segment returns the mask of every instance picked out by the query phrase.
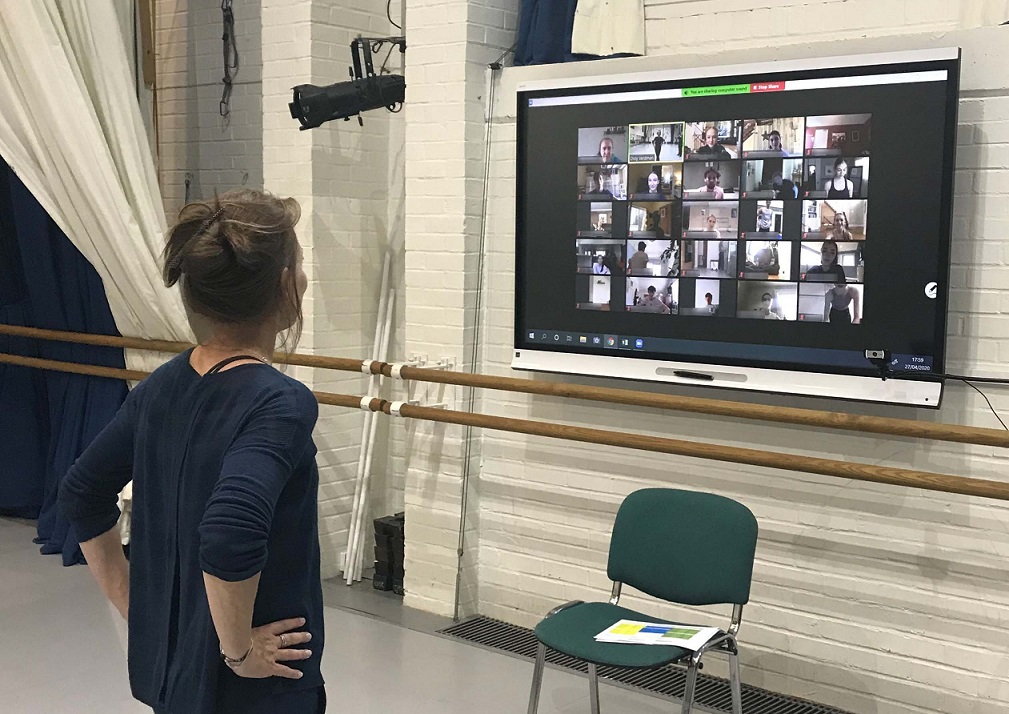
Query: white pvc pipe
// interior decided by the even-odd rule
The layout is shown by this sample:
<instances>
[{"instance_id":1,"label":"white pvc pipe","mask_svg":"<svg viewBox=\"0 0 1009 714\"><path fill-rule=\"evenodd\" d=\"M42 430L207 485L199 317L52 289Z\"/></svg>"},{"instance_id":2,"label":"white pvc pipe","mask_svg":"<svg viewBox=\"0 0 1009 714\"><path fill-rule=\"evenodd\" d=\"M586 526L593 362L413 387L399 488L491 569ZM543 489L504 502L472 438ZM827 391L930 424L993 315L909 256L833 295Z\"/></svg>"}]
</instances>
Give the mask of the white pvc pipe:
<instances>
[{"instance_id":1,"label":"white pvc pipe","mask_svg":"<svg viewBox=\"0 0 1009 714\"><path fill-rule=\"evenodd\" d=\"M354 580L360 580L363 573L365 554L364 544L367 540L369 491L375 440L375 433L378 423L377 414L372 413L373 418L368 446L365 458L364 477L362 484L361 517L358 524L357 543L357 549L354 572ZM394 322L394 311L396 291L392 289L389 294L386 310L379 360L386 361ZM375 380L381 380L376 376ZM378 393L377 387L374 393Z\"/></svg>"},{"instance_id":2,"label":"white pvc pipe","mask_svg":"<svg viewBox=\"0 0 1009 714\"><path fill-rule=\"evenodd\" d=\"M355 482L355 490L352 503L351 524L348 533L348 541L343 570L348 585L352 584L353 562L352 555L357 544L355 542L356 525L360 518L359 507L360 493L364 477L365 454L367 447L367 441L369 434L373 432L372 424L376 416L373 412L368 411L362 425L361 445L359 453L358 466ZM391 254L387 252L384 259L382 274L382 280L372 350L372 359L379 359L384 327L383 319L388 298L388 287L391 269ZM376 380L373 375L369 384L374 385Z\"/></svg>"}]
</instances>

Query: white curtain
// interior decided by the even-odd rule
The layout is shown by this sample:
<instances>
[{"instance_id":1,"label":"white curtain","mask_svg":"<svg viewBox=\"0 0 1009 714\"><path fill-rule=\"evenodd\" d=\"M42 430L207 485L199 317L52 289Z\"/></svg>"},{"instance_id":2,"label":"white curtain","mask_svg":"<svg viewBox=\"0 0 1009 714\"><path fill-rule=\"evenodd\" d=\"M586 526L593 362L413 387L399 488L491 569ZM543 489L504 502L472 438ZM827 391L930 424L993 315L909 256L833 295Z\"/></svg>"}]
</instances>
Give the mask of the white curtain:
<instances>
[{"instance_id":1,"label":"white curtain","mask_svg":"<svg viewBox=\"0 0 1009 714\"><path fill-rule=\"evenodd\" d=\"M101 276L116 325L123 335L172 340L192 340L178 291L165 289L160 276L159 257L167 227L153 160L140 113L132 73L133 54L124 41L116 0L0 0L0 153L41 204ZM150 353L126 351L129 368L154 369L164 357Z\"/></svg>"}]
</instances>

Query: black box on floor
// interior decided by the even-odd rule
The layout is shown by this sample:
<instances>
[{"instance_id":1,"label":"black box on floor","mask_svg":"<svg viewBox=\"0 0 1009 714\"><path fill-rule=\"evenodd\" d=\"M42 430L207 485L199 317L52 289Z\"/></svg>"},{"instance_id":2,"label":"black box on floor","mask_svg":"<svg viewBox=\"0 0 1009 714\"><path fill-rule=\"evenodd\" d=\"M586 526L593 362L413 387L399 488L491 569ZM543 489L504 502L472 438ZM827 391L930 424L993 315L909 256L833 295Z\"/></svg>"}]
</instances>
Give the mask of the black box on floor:
<instances>
[{"instance_id":1,"label":"black box on floor","mask_svg":"<svg viewBox=\"0 0 1009 714\"><path fill-rule=\"evenodd\" d=\"M382 591L388 591L393 589L393 579L391 574L380 575L377 571L374 575L372 580L374 589Z\"/></svg>"}]
</instances>

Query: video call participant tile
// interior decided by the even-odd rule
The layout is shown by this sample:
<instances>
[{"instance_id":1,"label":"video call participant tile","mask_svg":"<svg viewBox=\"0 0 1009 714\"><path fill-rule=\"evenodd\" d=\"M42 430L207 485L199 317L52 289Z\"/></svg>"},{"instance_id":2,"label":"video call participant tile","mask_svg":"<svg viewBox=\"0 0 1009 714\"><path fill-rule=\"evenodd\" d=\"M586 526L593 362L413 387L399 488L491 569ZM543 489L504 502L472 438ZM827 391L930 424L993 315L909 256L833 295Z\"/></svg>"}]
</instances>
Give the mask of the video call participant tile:
<instances>
[{"instance_id":1,"label":"video call participant tile","mask_svg":"<svg viewBox=\"0 0 1009 714\"><path fill-rule=\"evenodd\" d=\"M689 240L725 240L736 241L739 229L738 219L739 211L739 203L724 201L693 201L683 203L683 212L681 238Z\"/></svg>"},{"instance_id":2,"label":"video call participant tile","mask_svg":"<svg viewBox=\"0 0 1009 714\"><path fill-rule=\"evenodd\" d=\"M743 159L754 159L802 157L803 153L805 117L781 117L769 119L743 119L741 131L742 155Z\"/></svg>"},{"instance_id":3,"label":"video call participant tile","mask_svg":"<svg viewBox=\"0 0 1009 714\"><path fill-rule=\"evenodd\" d=\"M756 202L755 219L741 235L744 239L763 240L780 240L784 231L784 215L785 205L783 201L760 200Z\"/></svg>"},{"instance_id":4,"label":"video call participant tile","mask_svg":"<svg viewBox=\"0 0 1009 714\"><path fill-rule=\"evenodd\" d=\"M747 280L769 280L788 281L792 280L792 244L788 242L760 240L747 240L743 244L744 250L740 267L739 278Z\"/></svg>"},{"instance_id":5,"label":"video call participant tile","mask_svg":"<svg viewBox=\"0 0 1009 714\"><path fill-rule=\"evenodd\" d=\"M684 200L739 200L739 162L722 161L710 165L702 162L685 163L683 171L684 195Z\"/></svg>"},{"instance_id":6,"label":"video call participant tile","mask_svg":"<svg viewBox=\"0 0 1009 714\"><path fill-rule=\"evenodd\" d=\"M847 114L843 115L834 115L812 116L806 118L805 137L805 155L809 157L842 156L865 156L870 154L871 132L871 114Z\"/></svg>"},{"instance_id":7,"label":"video call participant tile","mask_svg":"<svg viewBox=\"0 0 1009 714\"><path fill-rule=\"evenodd\" d=\"M676 246L669 239L657 240L646 240L632 239L626 242L625 254L627 255L627 274L631 276L642 276L669 277L676 274L678 267L678 257L676 253Z\"/></svg>"},{"instance_id":8,"label":"video call participant tile","mask_svg":"<svg viewBox=\"0 0 1009 714\"><path fill-rule=\"evenodd\" d=\"M737 242L733 240L712 240L680 241L680 277L707 278L712 279L733 278L737 259Z\"/></svg>"},{"instance_id":9,"label":"video call participant tile","mask_svg":"<svg viewBox=\"0 0 1009 714\"><path fill-rule=\"evenodd\" d=\"M683 123L674 123L650 124L633 124L629 126L629 162L670 163L682 161Z\"/></svg>"},{"instance_id":10,"label":"video call participant tile","mask_svg":"<svg viewBox=\"0 0 1009 714\"><path fill-rule=\"evenodd\" d=\"M843 200L828 199L820 201L803 201L803 240L812 241L831 239L838 242L863 241L867 239L867 200Z\"/></svg>"},{"instance_id":11,"label":"video call participant tile","mask_svg":"<svg viewBox=\"0 0 1009 714\"><path fill-rule=\"evenodd\" d=\"M629 277L627 281L625 303L627 311L668 315L673 314L678 314L678 279L674 278L642 277Z\"/></svg>"},{"instance_id":12,"label":"video call participant tile","mask_svg":"<svg viewBox=\"0 0 1009 714\"><path fill-rule=\"evenodd\" d=\"M739 281L737 285L738 294L736 317L743 319L756 319L772 321L793 321L797 320L798 298L798 283Z\"/></svg>"},{"instance_id":13,"label":"video call participant tile","mask_svg":"<svg viewBox=\"0 0 1009 714\"><path fill-rule=\"evenodd\" d=\"M770 159L749 160L744 162L742 182L743 198L788 200L802 198L803 159Z\"/></svg>"},{"instance_id":14,"label":"video call participant tile","mask_svg":"<svg viewBox=\"0 0 1009 714\"><path fill-rule=\"evenodd\" d=\"M832 240L799 243L799 255L800 280L804 282L834 283L851 282L862 282L864 273L863 242L839 242Z\"/></svg>"},{"instance_id":15,"label":"video call participant tile","mask_svg":"<svg viewBox=\"0 0 1009 714\"><path fill-rule=\"evenodd\" d=\"M638 238L667 240L675 235L673 231L678 231L680 220L680 204L671 202L641 202L635 201L630 204L629 225L629 235L633 238Z\"/></svg>"},{"instance_id":16,"label":"video call participant tile","mask_svg":"<svg viewBox=\"0 0 1009 714\"><path fill-rule=\"evenodd\" d=\"M580 128L578 132L578 164L592 164L601 165L626 163L627 127L623 126L616 127L602 127Z\"/></svg>"},{"instance_id":17,"label":"video call participant tile","mask_svg":"<svg viewBox=\"0 0 1009 714\"><path fill-rule=\"evenodd\" d=\"M577 208L577 216L576 221L578 237L604 237L614 235L614 202L579 201Z\"/></svg>"},{"instance_id":18,"label":"video call participant tile","mask_svg":"<svg viewBox=\"0 0 1009 714\"><path fill-rule=\"evenodd\" d=\"M579 199L600 200L627 200L627 165L612 164L604 165L592 165L578 165L577 175Z\"/></svg>"},{"instance_id":19,"label":"video call participant tile","mask_svg":"<svg viewBox=\"0 0 1009 714\"><path fill-rule=\"evenodd\" d=\"M611 303L612 276L579 274L576 278L576 309L595 311L609 311Z\"/></svg>"},{"instance_id":20,"label":"video call participant tile","mask_svg":"<svg viewBox=\"0 0 1009 714\"><path fill-rule=\"evenodd\" d=\"M736 309L736 299L735 282L731 280L697 279L681 278L679 288L679 315L684 316L709 317L734 317ZM724 306L728 306L727 312Z\"/></svg>"},{"instance_id":21,"label":"video call participant tile","mask_svg":"<svg viewBox=\"0 0 1009 714\"><path fill-rule=\"evenodd\" d=\"M739 153L737 123L732 120L721 120L705 122L690 122L685 125L684 144L684 159L691 161L729 161L739 158Z\"/></svg>"},{"instance_id":22,"label":"video call participant tile","mask_svg":"<svg viewBox=\"0 0 1009 714\"><path fill-rule=\"evenodd\" d=\"M861 325L864 302L864 285L848 283L829 284L819 283L802 283L799 287L799 305L798 320L805 322L825 322L833 326Z\"/></svg>"},{"instance_id":23,"label":"video call participant tile","mask_svg":"<svg viewBox=\"0 0 1009 714\"><path fill-rule=\"evenodd\" d=\"M632 200L659 201L682 197L682 163L666 164L658 164L638 163L629 165L628 172L628 187L629 195Z\"/></svg>"},{"instance_id":24,"label":"video call participant tile","mask_svg":"<svg viewBox=\"0 0 1009 714\"><path fill-rule=\"evenodd\" d=\"M626 267L626 244L622 241L616 241L610 238L581 238L576 240L577 270L578 274L609 275L623 275Z\"/></svg>"},{"instance_id":25,"label":"video call participant tile","mask_svg":"<svg viewBox=\"0 0 1009 714\"><path fill-rule=\"evenodd\" d=\"M804 196L811 199L846 199L867 198L869 185L869 157L823 157L807 159L805 163Z\"/></svg>"}]
</instances>

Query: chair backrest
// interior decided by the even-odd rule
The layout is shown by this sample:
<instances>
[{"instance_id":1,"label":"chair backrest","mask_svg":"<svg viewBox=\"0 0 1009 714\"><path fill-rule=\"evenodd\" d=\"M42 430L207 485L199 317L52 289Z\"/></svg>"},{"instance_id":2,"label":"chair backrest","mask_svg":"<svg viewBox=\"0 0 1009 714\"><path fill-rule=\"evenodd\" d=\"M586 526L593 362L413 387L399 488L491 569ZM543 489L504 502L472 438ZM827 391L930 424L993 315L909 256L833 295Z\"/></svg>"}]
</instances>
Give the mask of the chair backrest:
<instances>
[{"instance_id":1,"label":"chair backrest","mask_svg":"<svg viewBox=\"0 0 1009 714\"><path fill-rule=\"evenodd\" d=\"M652 596L673 602L692 605L702 605L726 603L745 604L749 597L758 528L756 520L748 508L731 499L714 494L670 489L642 489L627 496L619 509L613 529L607 571L610 579L624 583Z\"/></svg>"}]
</instances>

